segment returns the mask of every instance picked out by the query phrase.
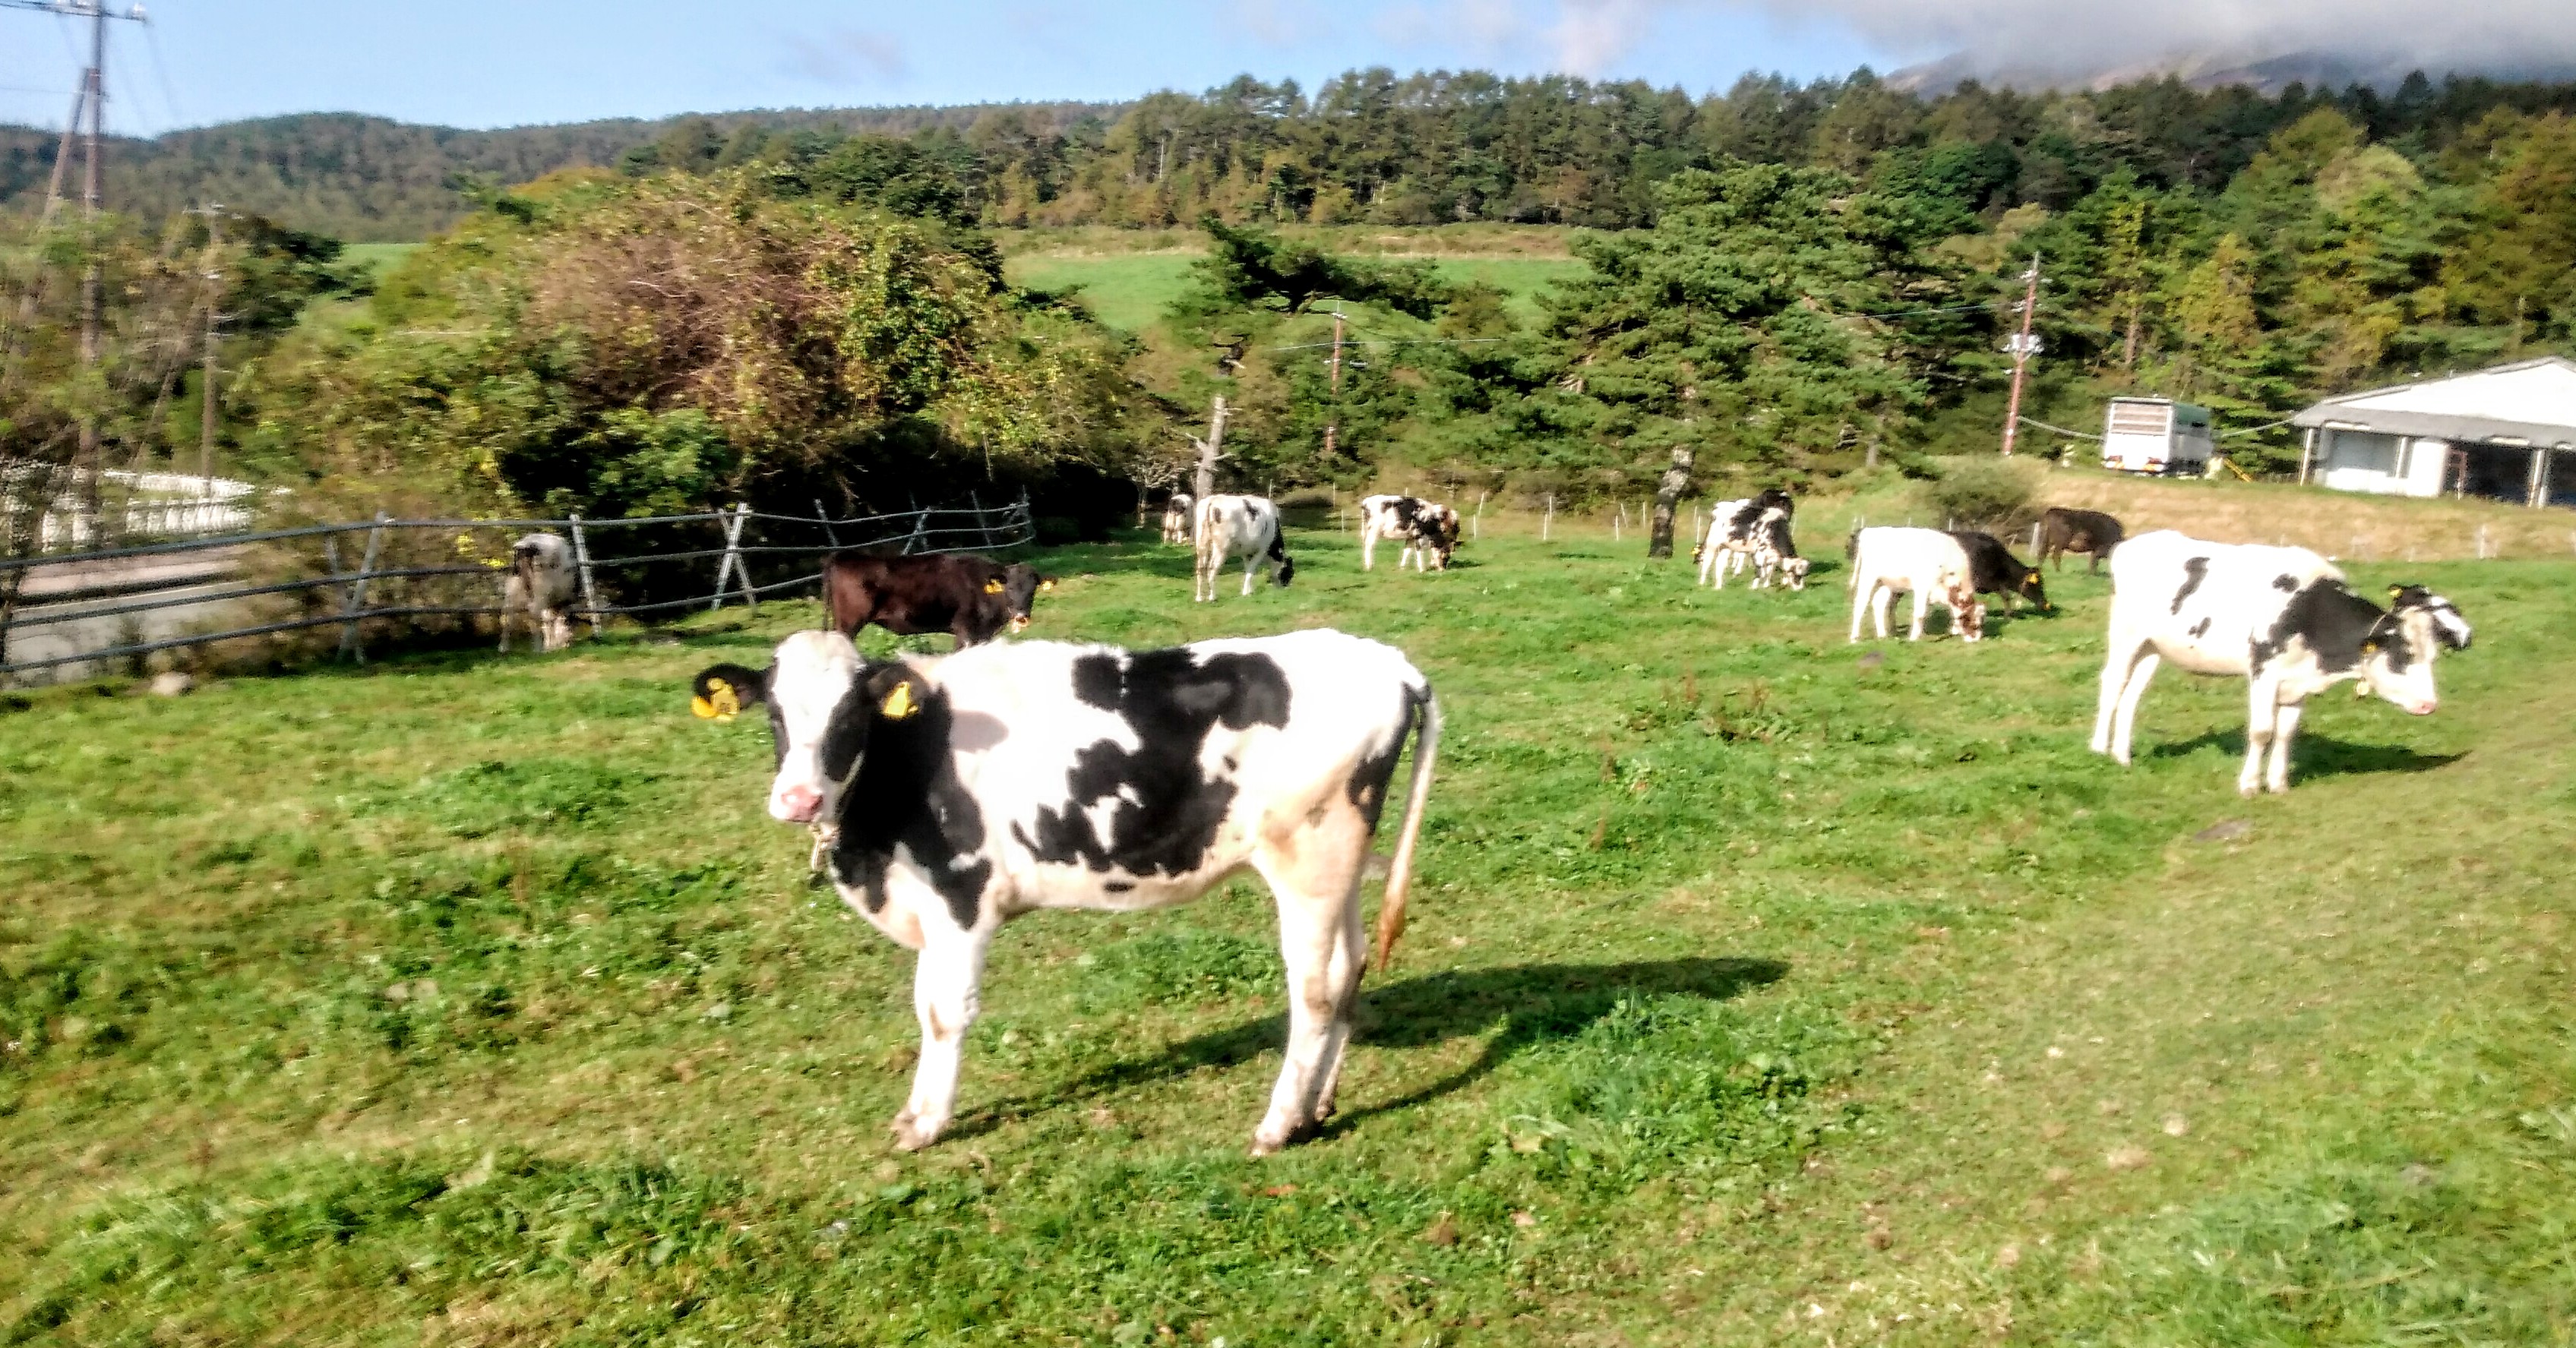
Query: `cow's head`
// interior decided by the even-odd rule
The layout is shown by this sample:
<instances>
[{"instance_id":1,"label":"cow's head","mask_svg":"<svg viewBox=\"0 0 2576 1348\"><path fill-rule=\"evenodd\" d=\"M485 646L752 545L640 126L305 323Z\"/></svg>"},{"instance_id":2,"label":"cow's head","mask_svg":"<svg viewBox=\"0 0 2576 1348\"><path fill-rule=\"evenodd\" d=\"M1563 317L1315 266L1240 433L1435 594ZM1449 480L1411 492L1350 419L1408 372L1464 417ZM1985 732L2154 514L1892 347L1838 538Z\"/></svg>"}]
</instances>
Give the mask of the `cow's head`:
<instances>
[{"instance_id":1,"label":"cow's head","mask_svg":"<svg viewBox=\"0 0 2576 1348\"><path fill-rule=\"evenodd\" d=\"M1803 590L1810 568L1810 560L1799 556L1793 556L1783 559L1782 569L1788 585L1793 589Z\"/></svg>"},{"instance_id":2,"label":"cow's head","mask_svg":"<svg viewBox=\"0 0 2576 1348\"><path fill-rule=\"evenodd\" d=\"M2044 611L2053 611L2053 606L2046 596L2041 572L2035 568L2024 568L2015 585L2015 591L2023 599L2035 605Z\"/></svg>"},{"instance_id":3,"label":"cow's head","mask_svg":"<svg viewBox=\"0 0 2576 1348\"><path fill-rule=\"evenodd\" d=\"M847 638L833 632L810 631L792 634L777 647L771 667L756 672L737 665L718 665L700 673L693 683L692 711L704 718L724 720L752 705L767 703L777 764L767 805L772 817L795 824L838 819L842 794L855 776L872 738L887 722L906 721L919 714L936 694L920 672L901 662L867 665Z\"/></svg>"},{"instance_id":4,"label":"cow's head","mask_svg":"<svg viewBox=\"0 0 2576 1348\"><path fill-rule=\"evenodd\" d=\"M2449 600L2416 585L2393 585L2388 589L2393 608L2373 625L2361 648L2361 672L2368 690L2415 715L2436 711L2438 700L2433 671L2434 660L2440 649L2465 650L2469 646L2473 629Z\"/></svg>"},{"instance_id":5,"label":"cow's head","mask_svg":"<svg viewBox=\"0 0 2576 1348\"><path fill-rule=\"evenodd\" d=\"M1038 594L1052 592L1056 583L1054 578L1042 576L1033 566L1025 563L1015 563L1006 569L998 591L1004 598L1009 616L1009 629L1014 635L1031 624L1034 600Z\"/></svg>"}]
</instances>

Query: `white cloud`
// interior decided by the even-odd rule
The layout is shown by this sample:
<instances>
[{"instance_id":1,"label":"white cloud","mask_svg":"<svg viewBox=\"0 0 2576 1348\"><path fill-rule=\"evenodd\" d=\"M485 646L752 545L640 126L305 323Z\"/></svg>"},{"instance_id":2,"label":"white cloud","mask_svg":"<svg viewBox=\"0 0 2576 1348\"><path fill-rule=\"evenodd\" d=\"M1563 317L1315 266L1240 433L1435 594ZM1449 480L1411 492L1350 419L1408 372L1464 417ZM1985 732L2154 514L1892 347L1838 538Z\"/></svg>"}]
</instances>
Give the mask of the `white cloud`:
<instances>
[{"instance_id":1,"label":"white cloud","mask_svg":"<svg viewBox=\"0 0 2576 1348\"><path fill-rule=\"evenodd\" d=\"M790 66L796 73L821 82L835 84L896 83L907 79L911 72L906 52L898 37L882 31L842 29L817 40L798 40L791 53Z\"/></svg>"},{"instance_id":2,"label":"white cloud","mask_svg":"<svg viewBox=\"0 0 2576 1348\"><path fill-rule=\"evenodd\" d=\"M1984 67L2082 74L2154 66L2192 55L2246 62L2295 53L2335 56L2363 62L2508 69L2528 68L2576 60L2576 5L2563 0L2147 0L2115 5L2091 0L1736 0L1751 8L1786 20L1840 20L1872 44L1909 58L1967 51Z\"/></svg>"}]
</instances>

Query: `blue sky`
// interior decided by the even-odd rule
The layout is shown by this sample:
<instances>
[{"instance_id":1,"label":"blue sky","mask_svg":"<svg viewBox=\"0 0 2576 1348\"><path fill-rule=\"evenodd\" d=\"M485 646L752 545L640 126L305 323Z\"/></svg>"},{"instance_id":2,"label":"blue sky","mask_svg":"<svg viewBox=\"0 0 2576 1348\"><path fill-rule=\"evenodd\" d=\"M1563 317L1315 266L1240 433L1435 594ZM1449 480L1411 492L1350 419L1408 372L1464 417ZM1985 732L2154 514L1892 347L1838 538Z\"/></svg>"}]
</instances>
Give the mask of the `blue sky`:
<instances>
[{"instance_id":1,"label":"blue sky","mask_svg":"<svg viewBox=\"0 0 2576 1348\"><path fill-rule=\"evenodd\" d=\"M351 110L456 126L493 126L760 107L943 103L1029 98L1118 99L1164 87L1199 90L1247 71L1268 79L1295 77L1307 86L1350 66L1488 68L1642 78L1702 93L1754 68L1807 77L1921 56L1863 38L1850 22L1779 0L1221 0L1100 5L1053 0L981 0L865 5L779 0L748 6L644 0L448 0L444 3L315 3L311 0L153 0L151 34L132 24L112 24L110 127L128 134L295 111ZM59 126L74 82L76 29L51 15L0 10L0 120Z\"/></svg>"}]
</instances>

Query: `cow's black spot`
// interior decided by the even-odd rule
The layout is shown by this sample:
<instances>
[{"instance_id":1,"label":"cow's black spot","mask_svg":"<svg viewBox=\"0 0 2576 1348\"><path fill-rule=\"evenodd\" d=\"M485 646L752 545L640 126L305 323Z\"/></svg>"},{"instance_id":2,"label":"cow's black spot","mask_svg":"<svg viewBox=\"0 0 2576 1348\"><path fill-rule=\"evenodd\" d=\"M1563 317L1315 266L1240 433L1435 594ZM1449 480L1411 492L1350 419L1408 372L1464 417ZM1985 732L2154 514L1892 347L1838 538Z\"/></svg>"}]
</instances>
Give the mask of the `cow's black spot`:
<instances>
[{"instance_id":1,"label":"cow's black spot","mask_svg":"<svg viewBox=\"0 0 2576 1348\"><path fill-rule=\"evenodd\" d=\"M2195 638L2204 637L2212 624L2212 618L2205 617L2189 629L2189 634Z\"/></svg>"},{"instance_id":2,"label":"cow's black spot","mask_svg":"<svg viewBox=\"0 0 2576 1348\"><path fill-rule=\"evenodd\" d=\"M2286 593L2293 593L2298 590L2299 584L2295 575L2284 573L2276 576L2272 582L2272 587Z\"/></svg>"},{"instance_id":3,"label":"cow's black spot","mask_svg":"<svg viewBox=\"0 0 2576 1348\"><path fill-rule=\"evenodd\" d=\"M1105 653L1077 658L1072 676L1078 697L1125 720L1138 744L1133 750L1105 738L1076 752L1064 805L1037 809L1028 827L1013 826L1016 838L1041 861L1138 874L1180 874L1199 868L1237 793L1234 782L1204 774L1198 755L1216 724L1239 731L1255 725L1287 726L1291 693L1284 672L1267 656L1237 652L1202 656L1183 648L1118 655ZM1095 826L1093 815L1103 804L1109 807L1107 837Z\"/></svg>"},{"instance_id":4,"label":"cow's black spot","mask_svg":"<svg viewBox=\"0 0 2576 1348\"><path fill-rule=\"evenodd\" d=\"M1135 882L1117 879L1105 881L1102 887L1105 892L1114 894L1130 892L1136 888Z\"/></svg>"},{"instance_id":5,"label":"cow's black spot","mask_svg":"<svg viewBox=\"0 0 2576 1348\"><path fill-rule=\"evenodd\" d=\"M2210 558L2203 556L2187 559L2184 564L2186 579L2176 593L2172 602L2171 613L2178 614L2187 600L2199 587L2205 579Z\"/></svg>"},{"instance_id":6,"label":"cow's black spot","mask_svg":"<svg viewBox=\"0 0 2576 1348\"><path fill-rule=\"evenodd\" d=\"M2296 591L2284 605L2268 632L2252 642L2252 673L2261 674L2295 640L2303 643L2322 672L2341 673L2358 667L2363 657L2362 645L2381 633L2387 614L2331 578L2321 578ZM2404 640L2384 642L2392 668L2402 671L2411 661Z\"/></svg>"},{"instance_id":7,"label":"cow's black spot","mask_svg":"<svg viewBox=\"0 0 2576 1348\"><path fill-rule=\"evenodd\" d=\"M1364 757L1356 766L1346 785L1346 796L1358 809L1372 832L1380 817L1398 758L1428 692L1407 686L1403 691L1393 733L1382 752Z\"/></svg>"},{"instance_id":8,"label":"cow's black spot","mask_svg":"<svg viewBox=\"0 0 2576 1348\"><path fill-rule=\"evenodd\" d=\"M857 772L841 794L832 863L836 879L860 890L870 913L882 911L885 879L898 846L907 853L917 873L940 895L960 929L973 929L980 916L980 899L992 873L992 863L980 855L986 839L981 807L957 776L951 744L952 711L947 693L934 690L920 697L911 716L890 721L877 712L883 692L864 677L855 681L834 712L822 749L824 771L835 776L832 754L846 745ZM969 855L976 859L963 866L955 864Z\"/></svg>"}]
</instances>

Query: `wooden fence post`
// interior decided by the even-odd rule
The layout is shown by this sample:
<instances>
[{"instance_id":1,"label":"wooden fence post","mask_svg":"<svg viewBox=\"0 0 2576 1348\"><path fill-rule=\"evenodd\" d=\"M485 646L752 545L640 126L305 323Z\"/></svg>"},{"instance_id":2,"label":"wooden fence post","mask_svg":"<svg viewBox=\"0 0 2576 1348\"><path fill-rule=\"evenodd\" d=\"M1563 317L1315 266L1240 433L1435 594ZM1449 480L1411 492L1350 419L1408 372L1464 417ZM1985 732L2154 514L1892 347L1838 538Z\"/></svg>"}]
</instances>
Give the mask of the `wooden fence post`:
<instances>
[{"instance_id":1,"label":"wooden fence post","mask_svg":"<svg viewBox=\"0 0 2576 1348\"><path fill-rule=\"evenodd\" d=\"M828 543L832 549L837 550L839 546L836 531L821 501L817 499L814 503L816 507L818 521L822 524Z\"/></svg>"},{"instance_id":2,"label":"wooden fence post","mask_svg":"<svg viewBox=\"0 0 2576 1348\"><path fill-rule=\"evenodd\" d=\"M749 577L747 560L740 553L738 540L750 513L747 503L737 503L736 510L734 557L734 574L747 605L756 612L758 603L758 593Z\"/></svg>"},{"instance_id":3,"label":"wooden fence post","mask_svg":"<svg viewBox=\"0 0 2576 1348\"><path fill-rule=\"evenodd\" d=\"M979 547L988 550L993 546L992 534L977 492L970 491L970 506L973 511L976 525L979 532Z\"/></svg>"},{"instance_id":4,"label":"wooden fence post","mask_svg":"<svg viewBox=\"0 0 2576 1348\"><path fill-rule=\"evenodd\" d=\"M725 545L720 561L709 612L720 609L725 597L727 584L738 562L737 549L740 529L743 521L738 502L737 512L730 514L720 509L715 517L724 523Z\"/></svg>"},{"instance_id":5,"label":"wooden fence post","mask_svg":"<svg viewBox=\"0 0 2576 1348\"><path fill-rule=\"evenodd\" d=\"M568 523L586 617L596 641L601 630L601 617L595 589L593 567L588 553L581 518L576 514L569 517Z\"/></svg>"},{"instance_id":6,"label":"wooden fence post","mask_svg":"<svg viewBox=\"0 0 2576 1348\"><path fill-rule=\"evenodd\" d=\"M901 551L903 555L910 555L916 543L923 541L929 510L916 508L916 518L914 528L911 534L907 536Z\"/></svg>"},{"instance_id":7,"label":"wooden fence post","mask_svg":"<svg viewBox=\"0 0 2576 1348\"><path fill-rule=\"evenodd\" d=\"M1548 493L1545 497L1545 506L1542 523L1542 542L1549 541L1552 528L1553 506L1553 493Z\"/></svg>"},{"instance_id":8,"label":"wooden fence post","mask_svg":"<svg viewBox=\"0 0 2576 1348\"><path fill-rule=\"evenodd\" d=\"M380 511L376 516L376 523L370 530L360 569L345 595L343 609L344 622L338 658L355 657L356 663L363 665L365 661L360 634L359 613L365 603L368 583L379 562L385 521L390 517Z\"/></svg>"},{"instance_id":9,"label":"wooden fence post","mask_svg":"<svg viewBox=\"0 0 2576 1348\"><path fill-rule=\"evenodd\" d=\"M1490 491L1480 491L1478 500L1471 527L1471 537L1481 539L1481 517Z\"/></svg>"}]
</instances>

